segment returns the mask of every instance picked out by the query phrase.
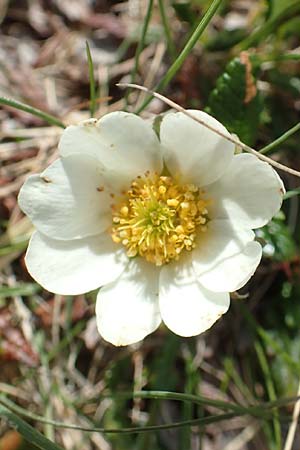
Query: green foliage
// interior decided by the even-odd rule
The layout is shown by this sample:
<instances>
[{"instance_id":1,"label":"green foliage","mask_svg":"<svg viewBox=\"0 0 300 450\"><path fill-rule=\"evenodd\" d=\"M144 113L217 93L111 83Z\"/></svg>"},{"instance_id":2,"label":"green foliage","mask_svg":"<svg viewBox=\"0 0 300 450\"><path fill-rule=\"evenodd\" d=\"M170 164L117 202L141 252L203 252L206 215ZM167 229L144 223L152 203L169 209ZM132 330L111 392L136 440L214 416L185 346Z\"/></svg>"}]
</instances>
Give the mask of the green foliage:
<instances>
[{"instance_id":1,"label":"green foliage","mask_svg":"<svg viewBox=\"0 0 300 450\"><path fill-rule=\"evenodd\" d=\"M277 36L281 26L285 24L294 19L296 15L300 14L300 2L297 0L269 0L269 10L267 15L267 19L264 24L255 31L248 36L239 46L240 50L245 50L255 45L259 45L264 40L270 36Z\"/></svg>"},{"instance_id":2,"label":"green foliage","mask_svg":"<svg viewBox=\"0 0 300 450\"><path fill-rule=\"evenodd\" d=\"M95 117L94 116L96 105L96 95L95 84L94 71L94 67L90 49L88 41L86 41L86 51L88 63L89 72L90 90L90 113L91 117Z\"/></svg>"},{"instance_id":3,"label":"green foliage","mask_svg":"<svg viewBox=\"0 0 300 450\"><path fill-rule=\"evenodd\" d=\"M271 258L275 261L289 261L295 257L296 253L296 245L291 232L285 222L283 213L279 213L264 227L257 231L257 236L262 240L264 244L263 249L265 255Z\"/></svg>"},{"instance_id":4,"label":"green foliage","mask_svg":"<svg viewBox=\"0 0 300 450\"><path fill-rule=\"evenodd\" d=\"M243 63L240 58L234 58L226 67L224 72L217 80L215 88L210 95L206 110L222 123L231 132L237 134L240 139L245 143L252 146L256 139L260 120L260 114L262 110L262 103L261 98L256 89L256 81L252 73L249 73L250 63Z\"/></svg>"},{"instance_id":5,"label":"green foliage","mask_svg":"<svg viewBox=\"0 0 300 450\"><path fill-rule=\"evenodd\" d=\"M30 296L41 290L41 288L38 284L34 283L21 283L16 286L11 287L7 286L0 286L0 298L5 298L18 295L19 296Z\"/></svg>"},{"instance_id":6,"label":"green foliage","mask_svg":"<svg viewBox=\"0 0 300 450\"><path fill-rule=\"evenodd\" d=\"M282 284L281 293L282 294L273 299L273 310L269 312L268 321L268 329L264 333L264 339L268 347L268 352L272 358L271 362L271 366L278 392L283 396L291 396L296 392L299 381L300 340L299 326L300 316L299 304L300 286L298 279L292 279Z\"/></svg>"},{"instance_id":7,"label":"green foliage","mask_svg":"<svg viewBox=\"0 0 300 450\"><path fill-rule=\"evenodd\" d=\"M287 12L292 8L297 5L299 5L299 1L297 0L268 0L268 12L267 16L268 20L273 20Z\"/></svg>"},{"instance_id":8,"label":"green foliage","mask_svg":"<svg viewBox=\"0 0 300 450\"><path fill-rule=\"evenodd\" d=\"M176 1L172 3L172 5L177 15L180 20L185 21L192 25L196 22L197 17L195 11L193 11L192 7L190 2L180 2Z\"/></svg>"},{"instance_id":9,"label":"green foliage","mask_svg":"<svg viewBox=\"0 0 300 450\"><path fill-rule=\"evenodd\" d=\"M0 417L5 420L12 425L14 429L15 429L29 442L36 445L39 449L44 450L63 450L62 448L49 440L44 436L24 421L17 415L15 414L3 405L0 405Z\"/></svg>"},{"instance_id":10,"label":"green foliage","mask_svg":"<svg viewBox=\"0 0 300 450\"><path fill-rule=\"evenodd\" d=\"M222 3L223 0L213 0L205 13L199 22L176 59L156 86L154 90L160 91L167 87L170 82L174 77L183 64L186 59L189 55L197 43L209 24L211 20ZM141 106L137 109L136 114L140 113L146 108L153 98L152 95L145 100Z\"/></svg>"},{"instance_id":11,"label":"green foliage","mask_svg":"<svg viewBox=\"0 0 300 450\"><path fill-rule=\"evenodd\" d=\"M268 72L268 79L271 84L275 87L282 90L283 92L287 92L296 97L299 97L300 93L300 77L298 76L291 76L290 74L284 73L276 68L274 68Z\"/></svg>"},{"instance_id":12,"label":"green foliage","mask_svg":"<svg viewBox=\"0 0 300 450\"><path fill-rule=\"evenodd\" d=\"M209 41L206 45L206 50L217 51L224 51L229 49L240 42L240 41L246 37L246 30L239 28L237 28L232 30L228 30L224 29L217 33L214 38Z\"/></svg>"},{"instance_id":13,"label":"green foliage","mask_svg":"<svg viewBox=\"0 0 300 450\"><path fill-rule=\"evenodd\" d=\"M284 199L286 199L291 198L295 196L300 195L300 188L296 188L296 189L291 190L285 193L287 194L284 195Z\"/></svg>"}]
</instances>

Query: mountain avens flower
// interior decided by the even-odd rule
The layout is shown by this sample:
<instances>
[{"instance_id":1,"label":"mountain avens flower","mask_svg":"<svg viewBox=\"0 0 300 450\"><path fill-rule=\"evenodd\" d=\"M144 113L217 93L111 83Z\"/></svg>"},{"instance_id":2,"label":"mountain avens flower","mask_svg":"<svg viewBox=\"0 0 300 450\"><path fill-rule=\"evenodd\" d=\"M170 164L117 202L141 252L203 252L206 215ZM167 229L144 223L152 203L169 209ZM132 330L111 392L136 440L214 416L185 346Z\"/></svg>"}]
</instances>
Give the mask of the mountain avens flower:
<instances>
[{"instance_id":1,"label":"mountain avens flower","mask_svg":"<svg viewBox=\"0 0 300 450\"><path fill-rule=\"evenodd\" d=\"M19 197L20 207L37 228L30 241L25 260L29 272L36 281L49 291L64 295L80 294L99 288L96 307L98 329L104 339L116 345L126 345L139 341L158 327L162 320L174 332L182 336L196 335L210 328L229 307L230 293L242 287L253 274L261 259L262 250L252 230L265 225L280 208L284 189L282 182L270 165L249 154L234 154L234 144L181 113L168 113L162 119L158 138L150 123L133 114L115 111L98 120L92 119L75 126L69 126L63 133L59 144L60 158L39 175L30 176L22 188ZM226 134L226 129L214 118L200 111L192 111L194 115Z\"/></svg>"}]
</instances>

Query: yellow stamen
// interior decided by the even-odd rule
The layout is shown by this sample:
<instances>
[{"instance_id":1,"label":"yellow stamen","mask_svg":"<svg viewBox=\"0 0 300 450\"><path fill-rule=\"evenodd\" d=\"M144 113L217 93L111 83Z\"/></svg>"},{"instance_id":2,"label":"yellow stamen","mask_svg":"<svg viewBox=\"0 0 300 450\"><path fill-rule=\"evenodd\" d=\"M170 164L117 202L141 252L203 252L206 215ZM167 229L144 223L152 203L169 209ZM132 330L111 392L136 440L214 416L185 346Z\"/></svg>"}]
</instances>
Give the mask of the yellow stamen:
<instances>
[{"instance_id":1,"label":"yellow stamen","mask_svg":"<svg viewBox=\"0 0 300 450\"><path fill-rule=\"evenodd\" d=\"M143 177L137 177L132 183L118 208L114 207L112 220L113 224L111 231L113 241L125 245L128 257L142 256L148 261L160 266L173 260L177 260L183 250L190 251L196 246L197 231L202 232L207 230L208 212L207 207L210 201L203 199L203 192L195 185L191 184L179 185L170 177L147 174Z\"/></svg>"}]
</instances>

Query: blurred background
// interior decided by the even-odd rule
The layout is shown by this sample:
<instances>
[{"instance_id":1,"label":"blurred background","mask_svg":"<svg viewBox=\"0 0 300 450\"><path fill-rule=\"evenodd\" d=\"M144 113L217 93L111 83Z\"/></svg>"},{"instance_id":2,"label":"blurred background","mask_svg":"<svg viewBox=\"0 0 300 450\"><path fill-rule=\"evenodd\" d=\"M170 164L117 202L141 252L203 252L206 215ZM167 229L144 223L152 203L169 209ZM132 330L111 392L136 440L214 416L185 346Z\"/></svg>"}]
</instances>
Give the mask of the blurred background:
<instances>
[{"instance_id":1,"label":"blurred background","mask_svg":"<svg viewBox=\"0 0 300 450\"><path fill-rule=\"evenodd\" d=\"M93 61L96 92L94 114L97 118L108 112L123 109L136 112L147 118L166 110L167 106L155 98L147 105L145 93L117 88L117 82L135 82L157 90L184 107L202 109L213 115L244 142L280 162L300 170L299 125L300 95L300 4L298 0L225 0L184 54L180 53L193 36L212 2L208 0L131 0L125 1L83 0L0 0L0 343L0 392L29 412L51 419L86 427L124 428L163 424L207 417L221 412L215 405L179 401L132 398L131 391L150 390L183 392L248 407L297 395L300 372L300 344L299 179L282 172L288 193L281 212L265 227L257 231L257 237L264 247L264 258L254 277L239 293L233 293L230 311L208 332L195 338L183 339L162 327L139 344L118 349L101 340L96 330L94 315L95 292L75 297L62 297L42 290L30 277L24 264L24 253L33 228L17 207L17 194L27 175L39 172L57 157L57 144L63 128L2 99L7 97L43 111L67 125L90 117L90 80L86 45L88 41ZM135 434L108 434L60 428L31 419L25 419L49 439L69 450L256 450L292 450L284 446L293 408L292 402L272 414L257 416L249 413L211 423ZM35 449L5 422L0 420L0 450ZM293 449L300 449L300 433L296 431Z\"/></svg>"}]
</instances>

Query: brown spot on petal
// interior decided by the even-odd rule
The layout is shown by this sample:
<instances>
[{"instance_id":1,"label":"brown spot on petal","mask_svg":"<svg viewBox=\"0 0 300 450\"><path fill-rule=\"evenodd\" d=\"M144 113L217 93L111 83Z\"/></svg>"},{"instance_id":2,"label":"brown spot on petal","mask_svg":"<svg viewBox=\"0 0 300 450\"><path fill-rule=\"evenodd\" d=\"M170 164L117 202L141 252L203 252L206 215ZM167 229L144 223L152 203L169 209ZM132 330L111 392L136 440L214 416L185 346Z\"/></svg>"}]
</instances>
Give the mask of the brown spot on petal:
<instances>
[{"instance_id":1,"label":"brown spot on petal","mask_svg":"<svg viewBox=\"0 0 300 450\"><path fill-rule=\"evenodd\" d=\"M104 186L100 186L98 187L97 188L98 193L99 192L103 192L104 190Z\"/></svg>"},{"instance_id":2,"label":"brown spot on petal","mask_svg":"<svg viewBox=\"0 0 300 450\"><path fill-rule=\"evenodd\" d=\"M51 179L45 176L41 176L41 179L46 183L50 183L53 181Z\"/></svg>"}]
</instances>

